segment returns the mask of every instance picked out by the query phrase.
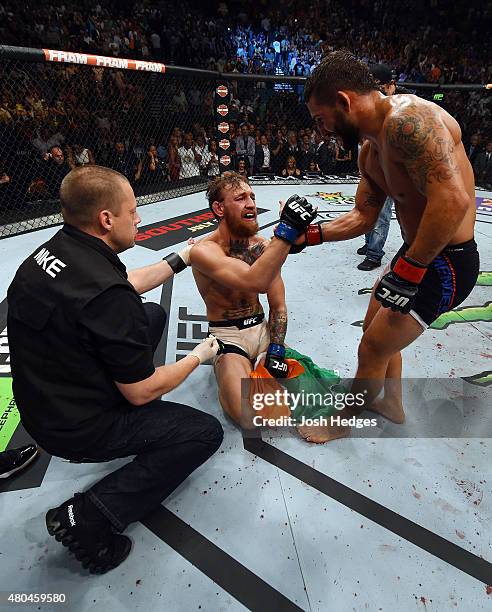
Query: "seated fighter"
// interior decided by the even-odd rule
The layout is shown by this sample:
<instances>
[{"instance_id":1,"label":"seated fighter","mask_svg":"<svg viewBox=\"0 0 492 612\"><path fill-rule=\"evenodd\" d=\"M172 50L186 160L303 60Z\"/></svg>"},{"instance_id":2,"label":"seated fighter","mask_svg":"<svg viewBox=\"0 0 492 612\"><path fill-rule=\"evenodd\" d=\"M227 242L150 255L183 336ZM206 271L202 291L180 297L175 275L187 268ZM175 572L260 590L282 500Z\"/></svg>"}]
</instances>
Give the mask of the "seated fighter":
<instances>
[{"instance_id":1,"label":"seated fighter","mask_svg":"<svg viewBox=\"0 0 492 612\"><path fill-rule=\"evenodd\" d=\"M265 367L273 377L279 378L287 376L284 342L287 326L287 314L284 285L279 271L286 257L273 259L271 254L296 238L308 224L307 218L313 219L316 213L305 199L293 196L286 202L278 225L271 241L258 235L257 211L254 192L244 177L236 173L229 173L210 182L207 193L210 208L219 222L218 229L193 247L190 254L195 280L206 305L210 331L222 344L214 365L219 388L219 398L224 411L241 425L248 425L248 419L241 411L241 379L249 376L259 355L266 352ZM270 310L267 324L258 293L266 293Z\"/></svg>"}]
</instances>

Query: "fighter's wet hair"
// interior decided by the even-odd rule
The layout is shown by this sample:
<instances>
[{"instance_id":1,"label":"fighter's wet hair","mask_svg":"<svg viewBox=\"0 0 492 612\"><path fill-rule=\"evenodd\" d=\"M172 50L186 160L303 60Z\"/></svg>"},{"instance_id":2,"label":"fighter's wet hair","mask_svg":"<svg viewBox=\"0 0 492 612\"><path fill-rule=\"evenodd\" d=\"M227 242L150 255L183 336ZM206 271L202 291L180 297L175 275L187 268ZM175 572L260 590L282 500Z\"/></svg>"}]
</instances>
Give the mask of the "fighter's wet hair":
<instances>
[{"instance_id":1,"label":"fighter's wet hair","mask_svg":"<svg viewBox=\"0 0 492 612\"><path fill-rule=\"evenodd\" d=\"M364 94L379 89L367 65L355 57L351 52L344 50L337 50L326 55L308 78L305 85L304 96L306 103L313 97L317 103L334 106L336 101L336 95L338 91L353 91L359 94Z\"/></svg>"},{"instance_id":2,"label":"fighter's wet hair","mask_svg":"<svg viewBox=\"0 0 492 612\"><path fill-rule=\"evenodd\" d=\"M206 192L206 196L208 200L209 206L215 218L219 221L222 220L215 213L213 209L213 203L216 201L221 202L224 198L224 189L238 188L241 183L245 183L249 185L248 179L244 176L236 172L226 172L215 178L209 183Z\"/></svg>"}]
</instances>

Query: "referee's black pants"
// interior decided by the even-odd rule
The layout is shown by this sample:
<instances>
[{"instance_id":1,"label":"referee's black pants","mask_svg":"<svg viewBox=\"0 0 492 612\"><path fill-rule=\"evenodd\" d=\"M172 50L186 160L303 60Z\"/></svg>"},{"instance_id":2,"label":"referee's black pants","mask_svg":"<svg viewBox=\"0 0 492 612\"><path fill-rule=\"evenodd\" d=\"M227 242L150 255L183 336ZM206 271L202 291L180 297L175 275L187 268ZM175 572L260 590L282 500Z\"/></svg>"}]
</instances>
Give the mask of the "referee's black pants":
<instances>
[{"instance_id":1,"label":"referee's black pants","mask_svg":"<svg viewBox=\"0 0 492 612\"><path fill-rule=\"evenodd\" d=\"M197 468L202 464L220 447L223 437L223 430L218 420L213 416L185 405L167 401L155 400L145 405L137 407L130 404L122 406L122 416L115 421L111 429L93 445L89 445L84 451L84 456L69 458L90 462L101 462L136 455L133 459L92 486L85 494L111 522L117 531L122 531L130 523L141 519L154 509ZM153 349L155 351L162 335L166 320L166 313L158 304L148 303L143 305L148 316Z\"/></svg>"}]
</instances>

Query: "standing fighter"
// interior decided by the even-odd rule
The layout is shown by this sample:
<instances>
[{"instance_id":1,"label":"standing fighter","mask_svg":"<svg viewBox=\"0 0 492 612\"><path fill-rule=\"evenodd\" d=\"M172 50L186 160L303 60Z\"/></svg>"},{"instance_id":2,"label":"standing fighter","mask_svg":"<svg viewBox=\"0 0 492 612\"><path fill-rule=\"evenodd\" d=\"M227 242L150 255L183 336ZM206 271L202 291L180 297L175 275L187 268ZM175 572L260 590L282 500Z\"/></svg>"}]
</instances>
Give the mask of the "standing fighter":
<instances>
[{"instance_id":1,"label":"standing fighter","mask_svg":"<svg viewBox=\"0 0 492 612\"><path fill-rule=\"evenodd\" d=\"M219 398L224 411L236 421L245 426L249 426L249 419L241 411L241 378L248 378L256 358L266 351L265 366L272 376L278 378L287 376L284 342L287 326L287 315L284 285L280 275L280 269L289 251L286 242L293 242L317 214L305 199L294 196L286 202L272 241L258 235L257 210L253 191L245 178L237 173L227 173L210 183L207 193L210 208L219 222L217 230L194 246L190 253L195 280L206 305L210 331L222 344L214 365L219 389ZM258 297L258 293L266 293L269 304L269 322L265 322L263 309Z\"/></svg>"},{"instance_id":2,"label":"standing fighter","mask_svg":"<svg viewBox=\"0 0 492 612\"><path fill-rule=\"evenodd\" d=\"M360 179L354 209L330 223L310 226L298 243L313 245L328 241L348 240L368 232L373 228L387 196L392 196L404 240L403 245L375 285L363 325L364 332L358 350L358 368L352 390L356 394L367 388L366 405L397 423L405 421L401 397L401 351L419 337L426 328L443 313L457 306L466 299L474 286L479 272L479 256L474 238L475 208L474 175L461 140L461 130L456 120L440 107L413 95L383 96L366 65L346 51L337 51L327 55L306 82L305 97L309 110L322 135L336 134L342 138L347 148L355 147L362 138L366 139L359 156ZM301 434L312 442L322 442L349 432L332 427L303 428ZM354 416L355 411L346 407L339 416ZM384 398L374 401L384 387Z\"/></svg>"}]
</instances>

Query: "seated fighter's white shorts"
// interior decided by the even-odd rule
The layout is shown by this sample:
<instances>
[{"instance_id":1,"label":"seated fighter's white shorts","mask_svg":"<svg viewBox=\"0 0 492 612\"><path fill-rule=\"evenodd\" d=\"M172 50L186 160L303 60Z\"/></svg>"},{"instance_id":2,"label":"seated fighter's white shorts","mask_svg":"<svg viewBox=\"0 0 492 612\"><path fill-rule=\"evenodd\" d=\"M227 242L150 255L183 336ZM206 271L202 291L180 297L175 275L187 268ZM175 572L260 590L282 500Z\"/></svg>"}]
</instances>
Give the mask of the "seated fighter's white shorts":
<instances>
[{"instance_id":1,"label":"seated fighter's white shorts","mask_svg":"<svg viewBox=\"0 0 492 612\"><path fill-rule=\"evenodd\" d=\"M266 351L270 342L270 334L268 325L264 318L264 313L239 319L220 321L209 321L209 333L213 334L222 344L221 348L214 360L214 366L221 356L228 353L239 354L254 362L260 354Z\"/></svg>"}]
</instances>

